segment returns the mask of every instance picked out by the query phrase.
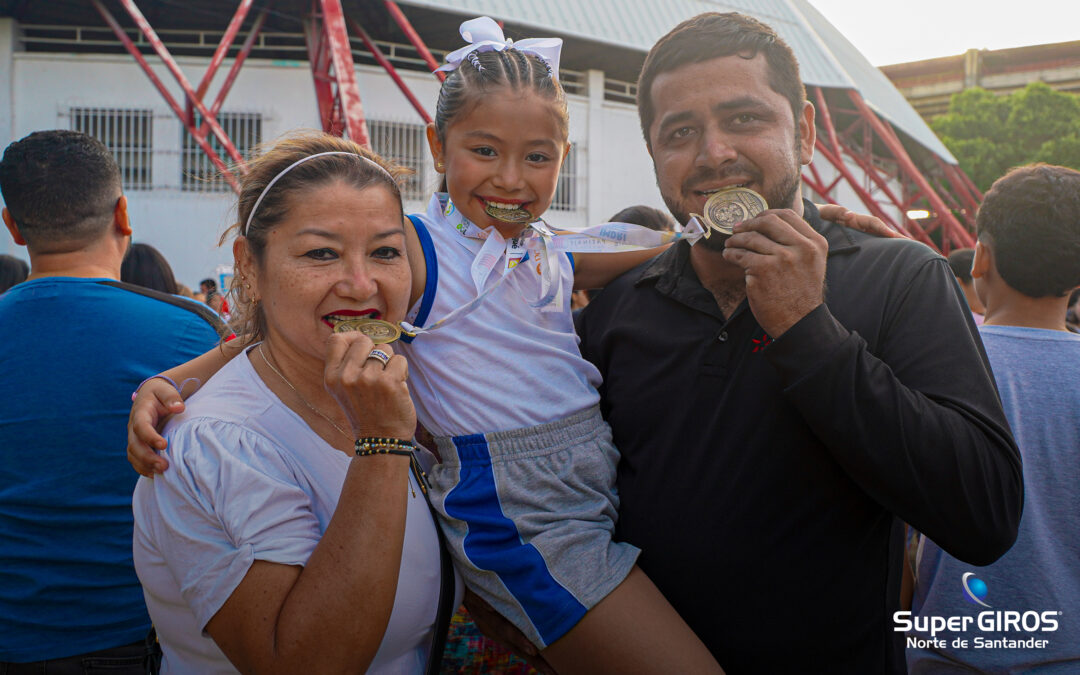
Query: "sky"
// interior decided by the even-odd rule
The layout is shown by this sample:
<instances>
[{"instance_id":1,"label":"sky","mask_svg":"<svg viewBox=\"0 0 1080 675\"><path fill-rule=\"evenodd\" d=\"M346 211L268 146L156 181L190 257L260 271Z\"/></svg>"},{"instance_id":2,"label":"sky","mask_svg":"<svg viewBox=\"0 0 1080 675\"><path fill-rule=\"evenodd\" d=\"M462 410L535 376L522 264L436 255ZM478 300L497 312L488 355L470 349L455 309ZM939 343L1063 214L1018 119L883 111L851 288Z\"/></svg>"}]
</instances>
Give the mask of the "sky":
<instances>
[{"instance_id":1,"label":"sky","mask_svg":"<svg viewBox=\"0 0 1080 675\"><path fill-rule=\"evenodd\" d=\"M970 49L996 49L1059 42L1080 40L1080 0L1023 0L1007 2L1000 0L807 0L823 15L876 66L961 54Z\"/></svg>"}]
</instances>

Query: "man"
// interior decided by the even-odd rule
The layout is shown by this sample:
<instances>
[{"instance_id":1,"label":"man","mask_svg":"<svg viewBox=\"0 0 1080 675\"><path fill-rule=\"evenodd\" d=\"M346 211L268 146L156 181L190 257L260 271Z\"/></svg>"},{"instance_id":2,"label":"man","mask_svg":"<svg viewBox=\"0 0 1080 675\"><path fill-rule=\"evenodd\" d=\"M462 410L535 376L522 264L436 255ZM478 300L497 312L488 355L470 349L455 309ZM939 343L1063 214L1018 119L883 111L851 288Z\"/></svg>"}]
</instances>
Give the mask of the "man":
<instances>
[{"instance_id":1,"label":"man","mask_svg":"<svg viewBox=\"0 0 1080 675\"><path fill-rule=\"evenodd\" d=\"M985 308L975 292L971 271L974 255L974 249L967 248L953 250L948 257L948 261L954 276L962 289L965 299L969 307L976 325L982 325Z\"/></svg>"},{"instance_id":2,"label":"man","mask_svg":"<svg viewBox=\"0 0 1080 675\"><path fill-rule=\"evenodd\" d=\"M83 673L106 667L118 675L146 673L151 657L150 623L132 561L132 492L137 478L123 453L131 393L143 379L207 351L217 342L221 325L209 310L192 302L117 281L132 234L119 169L106 147L88 136L73 131L43 131L9 145L0 162L0 188L5 204L1 216L16 243L27 247L31 265L29 278L0 297L0 528L0 673Z\"/></svg>"},{"instance_id":3,"label":"man","mask_svg":"<svg viewBox=\"0 0 1080 675\"><path fill-rule=\"evenodd\" d=\"M901 239L880 239L822 222L813 203L799 199L800 166L811 161L816 129L793 54L771 28L740 14L705 14L683 23L658 42L645 60L638 87L640 121L665 203L682 224L718 189L742 184L763 195L773 209L740 225L726 242L717 234L691 247L685 241L609 285L586 309L579 326L583 352L604 374L603 407L622 455L618 478L621 538L644 549L639 564L730 673L844 672L866 674L903 669L903 634L894 631L902 556L902 521L908 522L973 564L989 564L1012 545L1022 505L1021 467L981 347L945 260L920 244Z\"/></svg>"},{"instance_id":4,"label":"man","mask_svg":"<svg viewBox=\"0 0 1080 675\"><path fill-rule=\"evenodd\" d=\"M932 648L909 649L907 656L912 673L972 672L999 669L1003 672L1080 672L1080 617L1074 616L1080 594L1080 563L1076 543L1080 514L1076 509L1080 476L1080 336L1067 331L1064 318L1070 292L1080 285L1080 172L1059 166L1033 165L1012 170L993 184L978 212L976 222L978 237L972 272L977 293L987 308L981 333L1010 425L1023 457L1027 501L1015 546L995 563L980 569L960 562L928 539L923 546L913 608L918 615L960 617L970 622L960 631L955 621ZM1024 622L1020 628L987 630L979 614L1013 610ZM978 648L974 639L1027 641L1012 646ZM981 590L976 602L964 594Z\"/></svg>"}]
</instances>

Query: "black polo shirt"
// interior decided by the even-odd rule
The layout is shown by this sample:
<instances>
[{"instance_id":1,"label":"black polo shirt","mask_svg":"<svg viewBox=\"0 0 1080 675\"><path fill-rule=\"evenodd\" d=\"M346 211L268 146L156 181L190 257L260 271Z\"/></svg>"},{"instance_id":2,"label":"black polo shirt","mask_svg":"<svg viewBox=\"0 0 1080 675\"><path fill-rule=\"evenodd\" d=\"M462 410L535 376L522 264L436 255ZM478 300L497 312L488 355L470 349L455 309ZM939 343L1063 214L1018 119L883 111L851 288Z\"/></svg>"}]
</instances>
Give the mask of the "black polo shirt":
<instances>
[{"instance_id":1,"label":"black polo shirt","mask_svg":"<svg viewBox=\"0 0 1080 675\"><path fill-rule=\"evenodd\" d=\"M985 565L1002 554L1014 540L1023 502L1020 457L1012 439L976 329L946 261L923 244L907 240L879 239L821 220L814 205L806 201L804 218L829 240L826 301L775 341L763 332L745 302L727 319L694 273L685 241L618 279L593 300L578 321L583 353L604 375L602 406L622 455L617 481L621 500L618 536L644 549L639 564L730 673L832 672L875 673L902 667L902 634L893 632L892 613L897 610L902 541L900 521L910 522L959 558Z\"/></svg>"}]
</instances>

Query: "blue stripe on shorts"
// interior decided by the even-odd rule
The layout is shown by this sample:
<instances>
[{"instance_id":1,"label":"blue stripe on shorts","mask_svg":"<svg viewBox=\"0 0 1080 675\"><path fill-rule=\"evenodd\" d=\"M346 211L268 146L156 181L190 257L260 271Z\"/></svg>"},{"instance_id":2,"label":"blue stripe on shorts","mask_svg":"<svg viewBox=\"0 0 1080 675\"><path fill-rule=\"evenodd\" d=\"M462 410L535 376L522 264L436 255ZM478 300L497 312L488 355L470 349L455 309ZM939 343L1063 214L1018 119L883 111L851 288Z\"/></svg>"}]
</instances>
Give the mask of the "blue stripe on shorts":
<instances>
[{"instance_id":1,"label":"blue stripe on shorts","mask_svg":"<svg viewBox=\"0 0 1080 675\"><path fill-rule=\"evenodd\" d=\"M553 642L570 630L586 614L586 608L550 574L545 560L535 546L522 542L515 524L502 511L496 486L486 439L483 435L475 434L452 438L461 461L459 483L445 496L444 507L447 515L465 522L469 527L463 543L465 553L476 568L495 573L532 622L547 645Z\"/></svg>"}]
</instances>

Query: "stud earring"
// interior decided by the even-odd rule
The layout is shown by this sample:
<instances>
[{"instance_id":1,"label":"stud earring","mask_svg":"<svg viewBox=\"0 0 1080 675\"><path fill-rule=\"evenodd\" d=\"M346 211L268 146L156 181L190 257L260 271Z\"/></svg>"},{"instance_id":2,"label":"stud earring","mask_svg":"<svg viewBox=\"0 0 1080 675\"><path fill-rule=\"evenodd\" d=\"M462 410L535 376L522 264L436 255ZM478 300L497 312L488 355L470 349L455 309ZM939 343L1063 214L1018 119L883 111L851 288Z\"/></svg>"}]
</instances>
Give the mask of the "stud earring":
<instances>
[{"instance_id":1,"label":"stud earring","mask_svg":"<svg viewBox=\"0 0 1080 675\"><path fill-rule=\"evenodd\" d=\"M445 168L445 166L443 162L442 161L438 161L436 165L437 169L441 170Z\"/></svg>"}]
</instances>

